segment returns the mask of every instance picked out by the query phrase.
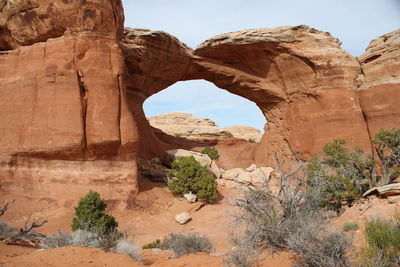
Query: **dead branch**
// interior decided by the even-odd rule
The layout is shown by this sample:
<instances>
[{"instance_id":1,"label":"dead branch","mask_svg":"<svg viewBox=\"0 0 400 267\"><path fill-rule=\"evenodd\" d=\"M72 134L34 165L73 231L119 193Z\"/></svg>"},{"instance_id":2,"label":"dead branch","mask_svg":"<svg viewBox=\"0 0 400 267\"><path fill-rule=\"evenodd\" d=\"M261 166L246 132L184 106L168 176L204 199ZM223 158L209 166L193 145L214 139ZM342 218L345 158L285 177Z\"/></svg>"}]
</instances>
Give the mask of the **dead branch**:
<instances>
[{"instance_id":1,"label":"dead branch","mask_svg":"<svg viewBox=\"0 0 400 267\"><path fill-rule=\"evenodd\" d=\"M6 212L9 205L14 203L15 202L15 198L13 201L10 201L6 203L0 211L0 216L1 216Z\"/></svg>"},{"instance_id":2,"label":"dead branch","mask_svg":"<svg viewBox=\"0 0 400 267\"><path fill-rule=\"evenodd\" d=\"M27 219L23 228L20 228L20 229L19 233L18 233L11 238L14 239L20 238L24 236L30 232L35 228L38 228L42 226L49 221L45 220L44 220L40 223L38 223L34 221L29 225L29 223L30 219Z\"/></svg>"}]
</instances>

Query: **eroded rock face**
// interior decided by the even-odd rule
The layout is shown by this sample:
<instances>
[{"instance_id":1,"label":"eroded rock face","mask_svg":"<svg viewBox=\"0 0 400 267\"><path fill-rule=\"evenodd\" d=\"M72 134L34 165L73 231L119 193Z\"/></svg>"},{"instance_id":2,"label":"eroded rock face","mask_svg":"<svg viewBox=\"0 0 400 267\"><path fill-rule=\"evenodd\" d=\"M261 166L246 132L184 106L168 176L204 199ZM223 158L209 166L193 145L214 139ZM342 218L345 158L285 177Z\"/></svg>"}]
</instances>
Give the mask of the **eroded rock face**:
<instances>
[{"instance_id":1,"label":"eroded rock face","mask_svg":"<svg viewBox=\"0 0 400 267\"><path fill-rule=\"evenodd\" d=\"M359 145L367 151L372 150L365 120L358 100L357 83L362 77L361 67L356 59L340 48L340 41L328 34L305 26L286 26L272 29L247 30L219 35L204 42L193 52L173 37L167 37L165 33L145 31L145 36L136 33L134 38L138 40L140 46L124 45L127 63L131 70L140 75L141 79L151 83L150 87L141 84L137 78L128 82L128 87L132 94L145 98L167 87L175 81L195 79L205 79L230 92L244 97L256 103L264 114L268 122L265 127L265 133L254 154L257 163L261 165L272 164L272 154L274 150L284 157L291 157L294 151L303 158L308 158L314 153L320 151L325 143L337 138L345 138L351 146ZM151 63L147 64L132 57L131 50L151 58ZM133 37L126 37L130 42ZM146 134L147 140L152 135ZM151 140L151 145L158 142Z\"/></svg>"},{"instance_id":2,"label":"eroded rock face","mask_svg":"<svg viewBox=\"0 0 400 267\"><path fill-rule=\"evenodd\" d=\"M363 72L365 76L359 86L359 90L360 102L368 124L369 131L372 137L382 128L388 129L396 126L400 126L400 107L399 103L400 95L400 29L399 30L386 34L371 41L364 54L359 57Z\"/></svg>"},{"instance_id":3,"label":"eroded rock face","mask_svg":"<svg viewBox=\"0 0 400 267\"><path fill-rule=\"evenodd\" d=\"M251 156L259 167L271 165L273 151L288 159L296 152L302 159L320 151L324 144L336 138L345 138L350 146L362 146L367 152L371 151L370 136L382 127L387 128L399 125L399 82L400 78L399 31L389 33L372 41L365 54L356 59L340 48L340 41L327 33L304 26L288 26L269 29L248 30L219 35L204 42L194 51L168 33L138 29L123 29L123 10L120 0L51 1L45 0L0 0L0 189L37 197L62 195L75 199L85 194L89 188L96 190L104 197L110 199L125 199L137 192L137 171L136 160L138 152L150 156L160 156L166 146L157 136L144 115L142 104L148 97L179 81L201 79L212 82L217 86L255 102L266 117L265 133Z\"/></svg>"},{"instance_id":4,"label":"eroded rock face","mask_svg":"<svg viewBox=\"0 0 400 267\"><path fill-rule=\"evenodd\" d=\"M0 153L1 159L0 178L0 188L38 197L43 196L61 196L74 198L81 197L90 189L97 189L102 196L111 199L123 199L137 191L136 157L138 142L136 125L127 102L125 76L125 60L118 43L123 31L123 9L120 1L15 1L0 1L1 15L0 50L9 50L0 54L0 115Z\"/></svg>"},{"instance_id":5,"label":"eroded rock face","mask_svg":"<svg viewBox=\"0 0 400 267\"><path fill-rule=\"evenodd\" d=\"M172 112L154 116L147 119L152 127L157 128L170 135L185 138L191 140L220 140L232 137L234 136L228 131L221 128L216 125L214 121L206 118L197 118L191 114L179 112Z\"/></svg>"}]
</instances>

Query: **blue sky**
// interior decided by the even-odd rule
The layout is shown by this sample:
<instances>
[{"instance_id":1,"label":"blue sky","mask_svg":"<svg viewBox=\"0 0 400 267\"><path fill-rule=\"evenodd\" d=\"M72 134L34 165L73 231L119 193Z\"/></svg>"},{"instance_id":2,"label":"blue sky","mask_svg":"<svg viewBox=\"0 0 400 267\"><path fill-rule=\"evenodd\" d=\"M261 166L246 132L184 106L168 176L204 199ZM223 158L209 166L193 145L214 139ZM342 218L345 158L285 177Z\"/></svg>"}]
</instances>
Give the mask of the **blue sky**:
<instances>
[{"instance_id":1,"label":"blue sky","mask_svg":"<svg viewBox=\"0 0 400 267\"><path fill-rule=\"evenodd\" d=\"M218 34L246 29L304 24L320 30L327 31L342 41L342 47L355 57L361 55L371 40L383 34L400 28L400 0L272 0L204 0L200 1L182 0L122 0L125 11L125 26L130 27L165 31L177 37L192 48L196 48L201 42ZM265 120L261 112L255 104L245 99L218 88L206 81L189 81L177 83L148 99L143 106L147 117L167 112L187 112L199 117L207 117L213 120L220 126L242 125L251 126L262 130Z\"/></svg>"}]
</instances>

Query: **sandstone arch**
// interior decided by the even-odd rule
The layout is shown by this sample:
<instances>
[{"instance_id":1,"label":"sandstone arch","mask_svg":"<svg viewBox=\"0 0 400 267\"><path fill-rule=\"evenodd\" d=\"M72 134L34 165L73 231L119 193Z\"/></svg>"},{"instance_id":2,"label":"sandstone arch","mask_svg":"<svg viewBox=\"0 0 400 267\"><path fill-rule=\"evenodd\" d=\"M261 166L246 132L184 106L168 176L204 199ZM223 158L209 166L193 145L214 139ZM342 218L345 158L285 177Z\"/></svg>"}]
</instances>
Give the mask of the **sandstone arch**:
<instances>
[{"instance_id":1,"label":"sandstone arch","mask_svg":"<svg viewBox=\"0 0 400 267\"><path fill-rule=\"evenodd\" d=\"M370 137L382 127L400 126L400 107L397 102L400 97L400 30L386 34L372 41L366 52L356 59L340 48L340 41L328 34L305 26L288 26L271 29L248 30L219 35L204 42L194 51L169 34L155 31L123 29L123 11L121 1L16 0L0 2L0 189L11 191L28 196L79 198L91 187L109 199L125 199L137 193L136 157L139 152L160 153L161 144L147 124L141 106L144 99L178 81L200 79L212 82L219 87L254 101L260 108L268 121L263 139L253 156L259 164L270 164L272 150L290 158L293 150L305 158L318 151L324 143L340 137L348 140L350 146L360 145L367 151L371 149Z\"/></svg>"},{"instance_id":2,"label":"sandstone arch","mask_svg":"<svg viewBox=\"0 0 400 267\"><path fill-rule=\"evenodd\" d=\"M340 48L340 42L328 34L303 26L242 31L220 35L204 42L194 51L168 33L138 29L125 29L125 38L122 45L128 70L127 90L135 107L135 118L140 118L140 125L146 125L141 105L147 97L164 89L178 81L197 79L202 79L212 82L218 87L251 100L257 104L268 121L265 127L265 135L254 156L258 164L271 164L271 152L276 151L289 158L295 150L303 159L321 149L326 142L341 137L349 140L351 144L359 144L369 151L370 143L367 128L358 99L356 81L361 74L361 68L356 59ZM148 149L156 153L161 150L157 139L147 126L140 130L144 140L152 138L142 150Z\"/></svg>"}]
</instances>

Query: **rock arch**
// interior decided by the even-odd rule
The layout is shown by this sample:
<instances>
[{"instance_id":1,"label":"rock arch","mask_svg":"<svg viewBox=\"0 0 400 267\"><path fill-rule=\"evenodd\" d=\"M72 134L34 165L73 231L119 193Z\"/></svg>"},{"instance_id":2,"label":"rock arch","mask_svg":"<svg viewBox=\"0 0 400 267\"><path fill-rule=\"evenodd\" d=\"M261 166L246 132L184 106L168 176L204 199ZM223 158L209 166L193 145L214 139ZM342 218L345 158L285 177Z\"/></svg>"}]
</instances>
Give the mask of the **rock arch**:
<instances>
[{"instance_id":1,"label":"rock arch","mask_svg":"<svg viewBox=\"0 0 400 267\"><path fill-rule=\"evenodd\" d=\"M141 105L147 97L166 88L175 82L194 79L202 79L213 82L216 86L255 102L262 111L268 122L265 126L265 134L261 143L255 152L254 158L258 164L271 164L271 153L277 151L285 157L291 157L294 151L304 159L321 149L324 144L334 138L345 138L352 144L356 143L370 151L370 143L367 128L358 99L356 80L362 75L360 65L356 59L340 48L340 42L329 34L304 26L242 31L220 35L204 42L194 51L174 37L164 32L136 29L125 29L125 36L122 45L128 71L127 93L134 106L135 118L140 120L141 149L156 153L161 151L158 141L146 124Z\"/></svg>"},{"instance_id":2,"label":"rock arch","mask_svg":"<svg viewBox=\"0 0 400 267\"><path fill-rule=\"evenodd\" d=\"M136 160L138 153L156 154L161 152L162 145L145 120L142 104L146 98L178 81L197 79L204 79L232 93L248 98L259 106L267 120L264 137L254 153L255 161L260 164L271 164L271 153L276 150L286 157L291 157L294 152L305 158L320 150L324 143L335 138L345 138L351 146L359 145L367 151L371 150L370 137L382 127L400 126L400 53L400 30L386 34L372 41L364 54L356 59L340 48L340 41L328 34L305 26L287 26L270 29L247 30L219 35L204 42L194 51L169 34L155 31L123 29L123 10L121 1L94 1L39 0L31 1L16 0L0 2L0 189L35 197L53 197L80 198L89 188L99 191L106 199L126 199L138 192Z\"/></svg>"}]
</instances>

